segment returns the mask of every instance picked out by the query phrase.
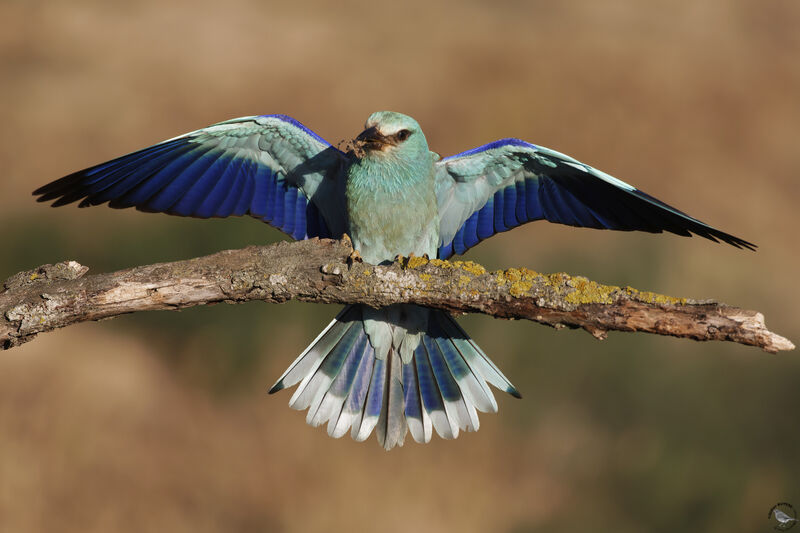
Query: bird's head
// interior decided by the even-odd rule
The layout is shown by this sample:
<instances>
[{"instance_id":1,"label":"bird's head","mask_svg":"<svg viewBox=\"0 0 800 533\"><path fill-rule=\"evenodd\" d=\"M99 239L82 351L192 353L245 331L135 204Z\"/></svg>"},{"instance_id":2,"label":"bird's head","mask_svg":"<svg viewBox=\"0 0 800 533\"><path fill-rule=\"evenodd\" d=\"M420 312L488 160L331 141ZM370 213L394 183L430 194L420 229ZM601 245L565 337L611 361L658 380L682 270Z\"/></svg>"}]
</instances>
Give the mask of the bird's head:
<instances>
[{"instance_id":1,"label":"bird's head","mask_svg":"<svg viewBox=\"0 0 800 533\"><path fill-rule=\"evenodd\" d=\"M429 151L426 139L419 125L413 118L396 112L386 111L379 111L370 115L365 124L365 130L356 137L354 143L358 150L360 157L383 157L392 156L413 159L428 155Z\"/></svg>"}]
</instances>

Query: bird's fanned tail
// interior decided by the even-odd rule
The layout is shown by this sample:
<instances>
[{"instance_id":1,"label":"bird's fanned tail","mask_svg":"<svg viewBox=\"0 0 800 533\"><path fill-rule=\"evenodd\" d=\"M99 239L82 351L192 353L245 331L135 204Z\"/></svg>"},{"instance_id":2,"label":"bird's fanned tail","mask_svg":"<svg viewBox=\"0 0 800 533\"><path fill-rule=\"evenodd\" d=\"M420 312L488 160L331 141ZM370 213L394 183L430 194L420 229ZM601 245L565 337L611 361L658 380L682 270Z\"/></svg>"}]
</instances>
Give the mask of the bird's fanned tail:
<instances>
[{"instance_id":1,"label":"bird's fanned tail","mask_svg":"<svg viewBox=\"0 0 800 533\"><path fill-rule=\"evenodd\" d=\"M479 424L477 412L497 412L497 404L488 383L519 397L519 393L500 371L447 313L430 309L427 326L410 360L404 363L398 350L393 346L383 358L377 357L364 325L362 306L347 306L295 361L271 389L270 394L299 383L290 401L290 407L300 410L308 409L306 422L315 427L327 423L328 435L338 438L350 431L352 438L358 441L366 440L374 430L380 445L388 450L396 446L402 446L407 432L416 442L425 443L431 440L434 430L444 439L455 439L461 431L477 431Z\"/></svg>"}]
</instances>

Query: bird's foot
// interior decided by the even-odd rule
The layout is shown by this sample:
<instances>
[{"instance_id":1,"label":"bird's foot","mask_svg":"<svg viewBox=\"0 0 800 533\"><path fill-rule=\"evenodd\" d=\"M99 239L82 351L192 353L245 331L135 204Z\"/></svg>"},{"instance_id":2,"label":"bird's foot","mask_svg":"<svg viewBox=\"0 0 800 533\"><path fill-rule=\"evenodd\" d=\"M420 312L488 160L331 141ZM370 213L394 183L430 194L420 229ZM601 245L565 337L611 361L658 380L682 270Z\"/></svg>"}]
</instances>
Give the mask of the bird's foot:
<instances>
[{"instance_id":1,"label":"bird's foot","mask_svg":"<svg viewBox=\"0 0 800 533\"><path fill-rule=\"evenodd\" d=\"M356 262L363 263L363 259L358 251L354 247L351 239L347 233L343 233L341 241L352 250L347 259L348 266L352 266Z\"/></svg>"},{"instance_id":2,"label":"bird's foot","mask_svg":"<svg viewBox=\"0 0 800 533\"><path fill-rule=\"evenodd\" d=\"M350 237L347 233L343 233L343 234L340 240L343 243L353 250L353 245L352 241Z\"/></svg>"},{"instance_id":3,"label":"bird's foot","mask_svg":"<svg viewBox=\"0 0 800 533\"><path fill-rule=\"evenodd\" d=\"M412 252L405 256L399 254L395 256L394 261L399 264L404 268L415 268L423 265L428 263L430 259L428 254L425 253L419 256Z\"/></svg>"},{"instance_id":4,"label":"bird's foot","mask_svg":"<svg viewBox=\"0 0 800 533\"><path fill-rule=\"evenodd\" d=\"M363 259L358 251L354 249L348 257L347 260L348 265L351 266L355 263L357 262L359 263L363 263Z\"/></svg>"}]
</instances>

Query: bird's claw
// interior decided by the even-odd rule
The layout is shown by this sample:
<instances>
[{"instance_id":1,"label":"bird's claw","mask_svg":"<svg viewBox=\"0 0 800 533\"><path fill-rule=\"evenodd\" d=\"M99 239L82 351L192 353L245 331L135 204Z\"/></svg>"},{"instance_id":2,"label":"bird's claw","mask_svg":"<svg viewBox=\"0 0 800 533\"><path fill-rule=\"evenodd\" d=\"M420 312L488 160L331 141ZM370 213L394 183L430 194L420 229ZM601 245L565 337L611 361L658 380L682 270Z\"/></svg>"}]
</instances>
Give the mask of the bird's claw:
<instances>
[{"instance_id":1,"label":"bird's claw","mask_svg":"<svg viewBox=\"0 0 800 533\"><path fill-rule=\"evenodd\" d=\"M427 261L431 260L429 254L424 253L420 256L412 252L406 256L399 254L395 256L394 261L399 263L405 262L407 263L410 259L419 257Z\"/></svg>"},{"instance_id":2,"label":"bird's claw","mask_svg":"<svg viewBox=\"0 0 800 533\"><path fill-rule=\"evenodd\" d=\"M355 263L357 262L359 263L363 263L363 259L358 251L354 249L349 255L347 261L348 265L351 266Z\"/></svg>"},{"instance_id":3,"label":"bird's claw","mask_svg":"<svg viewBox=\"0 0 800 533\"><path fill-rule=\"evenodd\" d=\"M351 239L347 233L343 233L340 241L351 249L351 251L347 258L347 262L348 266L352 266L355 262L363 263L363 259L358 251L354 247Z\"/></svg>"}]
</instances>

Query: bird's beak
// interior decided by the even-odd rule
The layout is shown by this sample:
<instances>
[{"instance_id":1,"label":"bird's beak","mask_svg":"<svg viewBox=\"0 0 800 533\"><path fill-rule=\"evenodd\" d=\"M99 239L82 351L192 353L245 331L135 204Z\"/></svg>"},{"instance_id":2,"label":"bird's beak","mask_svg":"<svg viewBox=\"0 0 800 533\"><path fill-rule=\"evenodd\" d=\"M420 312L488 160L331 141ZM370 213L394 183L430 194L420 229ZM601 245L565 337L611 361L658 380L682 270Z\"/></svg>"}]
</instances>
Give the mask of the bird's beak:
<instances>
[{"instance_id":1,"label":"bird's beak","mask_svg":"<svg viewBox=\"0 0 800 533\"><path fill-rule=\"evenodd\" d=\"M378 150L382 149L387 145L392 144L389 139L378 131L376 127L371 127L366 129L355 138L356 143L366 150Z\"/></svg>"}]
</instances>

